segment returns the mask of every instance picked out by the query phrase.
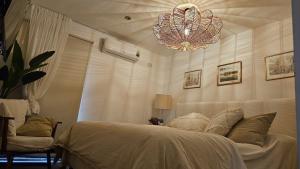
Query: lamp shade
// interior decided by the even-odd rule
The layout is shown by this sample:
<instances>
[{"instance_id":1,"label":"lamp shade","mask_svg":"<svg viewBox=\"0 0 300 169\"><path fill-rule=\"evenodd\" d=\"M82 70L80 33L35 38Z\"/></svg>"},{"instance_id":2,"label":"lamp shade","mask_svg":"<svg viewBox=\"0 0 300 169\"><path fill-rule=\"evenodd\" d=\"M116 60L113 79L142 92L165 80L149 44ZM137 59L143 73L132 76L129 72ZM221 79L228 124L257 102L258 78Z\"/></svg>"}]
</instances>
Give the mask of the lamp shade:
<instances>
[{"instance_id":1,"label":"lamp shade","mask_svg":"<svg viewBox=\"0 0 300 169\"><path fill-rule=\"evenodd\" d=\"M171 109L172 105L172 97L169 95L160 94L156 94L155 100L154 103L154 108L157 109L166 110Z\"/></svg>"}]
</instances>

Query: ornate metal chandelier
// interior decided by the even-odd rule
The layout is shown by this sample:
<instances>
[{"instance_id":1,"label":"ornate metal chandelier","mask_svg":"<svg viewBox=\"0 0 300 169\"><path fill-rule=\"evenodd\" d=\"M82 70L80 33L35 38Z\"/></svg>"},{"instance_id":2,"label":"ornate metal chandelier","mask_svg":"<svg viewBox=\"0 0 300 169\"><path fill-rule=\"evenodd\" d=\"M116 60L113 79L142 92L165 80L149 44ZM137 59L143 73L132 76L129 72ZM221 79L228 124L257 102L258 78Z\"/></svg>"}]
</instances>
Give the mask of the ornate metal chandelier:
<instances>
[{"instance_id":1,"label":"ornate metal chandelier","mask_svg":"<svg viewBox=\"0 0 300 169\"><path fill-rule=\"evenodd\" d=\"M220 34L223 24L220 18L213 16L212 10L207 10L201 11L193 4L187 3L189 4L181 4L174 8L172 13L161 14L159 17L158 22L153 28L154 33L160 43L168 47L173 49L177 49L183 51L190 50L194 50L200 48L206 48L208 44L212 44L217 42L220 38Z\"/></svg>"}]
</instances>

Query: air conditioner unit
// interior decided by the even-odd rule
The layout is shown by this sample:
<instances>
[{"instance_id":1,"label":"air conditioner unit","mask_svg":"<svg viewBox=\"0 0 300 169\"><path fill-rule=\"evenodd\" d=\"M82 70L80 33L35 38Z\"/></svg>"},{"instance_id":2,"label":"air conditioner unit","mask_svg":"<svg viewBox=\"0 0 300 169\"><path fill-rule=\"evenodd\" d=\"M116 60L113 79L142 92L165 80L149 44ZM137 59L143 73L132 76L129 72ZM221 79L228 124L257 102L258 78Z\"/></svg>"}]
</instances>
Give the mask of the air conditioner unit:
<instances>
[{"instance_id":1,"label":"air conditioner unit","mask_svg":"<svg viewBox=\"0 0 300 169\"><path fill-rule=\"evenodd\" d=\"M123 59L127 60L134 63L135 62L137 62L140 56L139 52L136 46L133 45L126 42L121 41L113 38L108 38L104 39L101 39L100 46L102 52L107 53L120 58Z\"/></svg>"}]
</instances>

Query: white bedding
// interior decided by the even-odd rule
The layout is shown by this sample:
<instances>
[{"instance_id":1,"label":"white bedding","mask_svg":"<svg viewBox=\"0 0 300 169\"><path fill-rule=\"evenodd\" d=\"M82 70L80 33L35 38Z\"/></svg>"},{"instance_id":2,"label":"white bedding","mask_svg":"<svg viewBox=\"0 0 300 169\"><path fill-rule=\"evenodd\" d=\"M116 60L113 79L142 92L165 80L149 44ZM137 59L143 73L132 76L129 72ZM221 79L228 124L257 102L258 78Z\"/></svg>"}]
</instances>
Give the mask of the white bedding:
<instances>
[{"instance_id":1,"label":"white bedding","mask_svg":"<svg viewBox=\"0 0 300 169\"><path fill-rule=\"evenodd\" d=\"M196 132L191 132L174 129L166 127L147 125L139 125L112 123L95 122L81 122L74 125L70 131L58 140L57 144L62 147L71 154L81 160L87 165L89 169L247 169L237 147L232 141L224 137L215 135Z\"/></svg>"},{"instance_id":2,"label":"white bedding","mask_svg":"<svg viewBox=\"0 0 300 169\"><path fill-rule=\"evenodd\" d=\"M265 145L262 147L256 145L248 144L242 144L236 143L237 146L246 164L248 169L296 169L297 162L296 153L296 140L291 137L283 135L268 135Z\"/></svg>"}]
</instances>

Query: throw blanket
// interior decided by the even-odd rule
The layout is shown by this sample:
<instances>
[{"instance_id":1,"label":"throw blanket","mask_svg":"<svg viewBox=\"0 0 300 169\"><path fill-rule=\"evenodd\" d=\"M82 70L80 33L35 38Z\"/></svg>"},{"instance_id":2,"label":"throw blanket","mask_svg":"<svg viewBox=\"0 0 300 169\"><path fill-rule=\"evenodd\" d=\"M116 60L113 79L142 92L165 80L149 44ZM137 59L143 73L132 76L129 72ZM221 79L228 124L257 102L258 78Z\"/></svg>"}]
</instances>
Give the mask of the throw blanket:
<instances>
[{"instance_id":1,"label":"throw blanket","mask_svg":"<svg viewBox=\"0 0 300 169\"><path fill-rule=\"evenodd\" d=\"M73 126L71 130L58 140L57 144L73 155L84 161L92 169L246 169L245 165L238 151L233 142L224 137L205 133L193 132L179 130L167 127L148 125L141 125L114 123L97 122L79 122Z\"/></svg>"}]
</instances>

